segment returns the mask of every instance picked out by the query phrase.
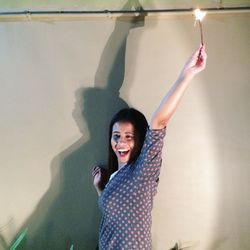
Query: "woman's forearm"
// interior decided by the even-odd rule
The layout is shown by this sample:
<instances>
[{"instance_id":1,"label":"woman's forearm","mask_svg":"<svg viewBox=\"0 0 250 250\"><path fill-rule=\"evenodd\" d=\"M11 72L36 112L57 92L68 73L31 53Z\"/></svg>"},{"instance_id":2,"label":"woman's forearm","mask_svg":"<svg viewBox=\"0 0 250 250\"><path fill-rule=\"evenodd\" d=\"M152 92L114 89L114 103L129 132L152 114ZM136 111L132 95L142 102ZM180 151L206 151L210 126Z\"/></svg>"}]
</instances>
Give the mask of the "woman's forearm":
<instances>
[{"instance_id":1,"label":"woman's forearm","mask_svg":"<svg viewBox=\"0 0 250 250\"><path fill-rule=\"evenodd\" d=\"M190 58L185 65L178 79L173 85L168 92L163 98L159 106L154 113L150 125L151 129L160 129L166 126L176 109L190 82L193 77L204 69L206 65L206 60L207 56L206 55L204 46L201 46Z\"/></svg>"}]
</instances>

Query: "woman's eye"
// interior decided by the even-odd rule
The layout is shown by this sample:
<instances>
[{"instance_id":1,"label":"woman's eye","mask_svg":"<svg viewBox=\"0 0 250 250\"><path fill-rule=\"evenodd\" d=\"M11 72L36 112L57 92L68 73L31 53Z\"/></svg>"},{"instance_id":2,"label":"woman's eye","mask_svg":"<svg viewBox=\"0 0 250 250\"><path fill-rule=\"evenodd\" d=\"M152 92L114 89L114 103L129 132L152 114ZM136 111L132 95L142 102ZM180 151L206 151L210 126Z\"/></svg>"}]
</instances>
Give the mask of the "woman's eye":
<instances>
[{"instance_id":1,"label":"woman's eye","mask_svg":"<svg viewBox=\"0 0 250 250\"><path fill-rule=\"evenodd\" d=\"M113 138L116 142L120 137L120 136L115 134L114 136L113 134Z\"/></svg>"},{"instance_id":2,"label":"woman's eye","mask_svg":"<svg viewBox=\"0 0 250 250\"><path fill-rule=\"evenodd\" d=\"M127 135L126 138L128 140L133 140L135 138L131 135Z\"/></svg>"}]
</instances>

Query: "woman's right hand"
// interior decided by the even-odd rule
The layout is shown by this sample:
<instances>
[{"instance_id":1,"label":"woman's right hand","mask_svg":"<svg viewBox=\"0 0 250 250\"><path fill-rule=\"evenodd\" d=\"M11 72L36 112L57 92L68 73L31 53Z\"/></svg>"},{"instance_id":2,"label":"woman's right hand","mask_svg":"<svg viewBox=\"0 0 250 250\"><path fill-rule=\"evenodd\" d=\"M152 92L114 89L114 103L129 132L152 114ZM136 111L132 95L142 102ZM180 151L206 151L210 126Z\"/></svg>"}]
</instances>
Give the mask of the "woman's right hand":
<instances>
[{"instance_id":1,"label":"woman's right hand","mask_svg":"<svg viewBox=\"0 0 250 250\"><path fill-rule=\"evenodd\" d=\"M93 184L97 191L99 195L103 190L108 180L108 174L106 169L102 166L95 166L92 171L93 180Z\"/></svg>"}]
</instances>

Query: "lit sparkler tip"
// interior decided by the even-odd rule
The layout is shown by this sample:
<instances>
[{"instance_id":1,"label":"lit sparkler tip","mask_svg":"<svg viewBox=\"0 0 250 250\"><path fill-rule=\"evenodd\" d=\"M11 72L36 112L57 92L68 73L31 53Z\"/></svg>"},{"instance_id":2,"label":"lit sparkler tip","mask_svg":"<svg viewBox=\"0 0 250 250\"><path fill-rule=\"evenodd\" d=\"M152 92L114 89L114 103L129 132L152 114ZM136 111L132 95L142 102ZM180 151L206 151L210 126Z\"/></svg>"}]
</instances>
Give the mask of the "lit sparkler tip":
<instances>
[{"instance_id":1,"label":"lit sparkler tip","mask_svg":"<svg viewBox=\"0 0 250 250\"><path fill-rule=\"evenodd\" d=\"M202 11L199 9L195 9L194 13L196 20L203 21L201 20L205 17L206 13L207 12Z\"/></svg>"}]
</instances>

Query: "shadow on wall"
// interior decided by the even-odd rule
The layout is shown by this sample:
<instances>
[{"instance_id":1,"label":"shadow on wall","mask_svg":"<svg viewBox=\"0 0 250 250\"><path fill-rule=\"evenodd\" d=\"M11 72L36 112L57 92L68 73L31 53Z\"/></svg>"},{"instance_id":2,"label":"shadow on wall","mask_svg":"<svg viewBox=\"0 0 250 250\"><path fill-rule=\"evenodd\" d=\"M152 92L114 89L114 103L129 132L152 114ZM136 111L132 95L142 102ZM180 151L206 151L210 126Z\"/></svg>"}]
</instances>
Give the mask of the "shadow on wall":
<instances>
[{"instance_id":1,"label":"shadow on wall","mask_svg":"<svg viewBox=\"0 0 250 250\"><path fill-rule=\"evenodd\" d=\"M73 117L83 135L80 139L66 149L54 158L51 164L51 168L52 180L49 188L39 202L35 210L27 220L13 241L12 246L22 231L27 228L28 230L26 235L17 248L18 249L33 250L54 250L73 249L90 250L98 248L98 231L100 214L97 205L97 195L92 184L91 170L94 165L104 163L107 155L108 131L109 122L112 116L120 109L128 106L126 102L119 97L119 91L124 80L126 44L130 29L143 26L145 16L138 16L129 18L119 17L116 22L114 30L107 43L102 54L95 78L95 88L81 88L76 91L76 105L73 111ZM123 8L126 9L141 8L139 1L128 1ZM90 140L86 141L84 135L88 130ZM87 128L83 126L83 124L87 124Z\"/></svg>"}]
</instances>

